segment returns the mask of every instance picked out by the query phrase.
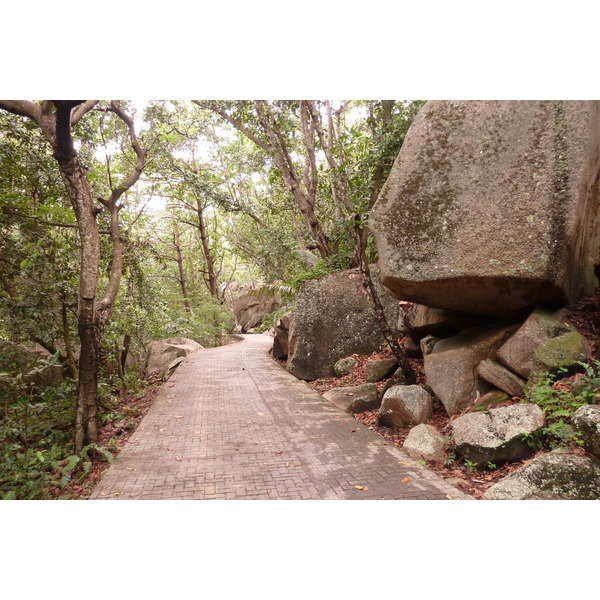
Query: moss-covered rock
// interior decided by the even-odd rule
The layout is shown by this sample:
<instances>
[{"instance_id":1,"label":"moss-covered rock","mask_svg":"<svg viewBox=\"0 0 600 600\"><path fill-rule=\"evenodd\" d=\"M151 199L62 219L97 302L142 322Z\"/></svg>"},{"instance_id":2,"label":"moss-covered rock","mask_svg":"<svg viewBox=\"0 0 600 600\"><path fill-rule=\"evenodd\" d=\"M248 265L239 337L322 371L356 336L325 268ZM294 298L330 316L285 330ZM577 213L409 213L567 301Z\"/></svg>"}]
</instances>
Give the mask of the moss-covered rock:
<instances>
[{"instance_id":1,"label":"moss-covered rock","mask_svg":"<svg viewBox=\"0 0 600 600\"><path fill-rule=\"evenodd\" d=\"M578 367L578 363L587 360L590 350L589 345L585 338L577 331L571 331L559 336L548 340L539 346L535 351L532 362L532 367L527 386L528 390L539 381L540 377L546 373L557 374L562 368L568 372Z\"/></svg>"},{"instance_id":2,"label":"moss-covered rock","mask_svg":"<svg viewBox=\"0 0 600 600\"><path fill-rule=\"evenodd\" d=\"M293 326L290 330L290 338L295 339L290 345L290 352L286 368L298 378L308 380L334 376L333 366L341 358L354 354L367 355L379 349L384 341L369 299L363 287L360 272L355 269L332 274L325 278L305 281L300 288L295 305ZM388 321L393 328L398 321L398 300L385 293L378 281L377 269L373 266L372 273L374 281L379 290Z\"/></svg>"},{"instance_id":3,"label":"moss-covered rock","mask_svg":"<svg viewBox=\"0 0 600 600\"><path fill-rule=\"evenodd\" d=\"M535 458L528 464L492 486L485 492L484 499L493 500L518 500L527 499L550 500L593 500L600 499L600 462L589 456L580 456L556 450Z\"/></svg>"}]
</instances>

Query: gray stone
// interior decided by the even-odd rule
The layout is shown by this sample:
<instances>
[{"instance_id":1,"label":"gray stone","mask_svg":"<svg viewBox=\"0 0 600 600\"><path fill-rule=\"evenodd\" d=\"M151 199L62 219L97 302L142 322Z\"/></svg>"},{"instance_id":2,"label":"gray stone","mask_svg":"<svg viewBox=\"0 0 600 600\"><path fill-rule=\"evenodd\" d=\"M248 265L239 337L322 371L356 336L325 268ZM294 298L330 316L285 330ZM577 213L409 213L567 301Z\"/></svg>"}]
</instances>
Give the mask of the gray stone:
<instances>
[{"instance_id":1,"label":"gray stone","mask_svg":"<svg viewBox=\"0 0 600 600\"><path fill-rule=\"evenodd\" d=\"M335 363L333 369L336 377L343 377L351 373L357 364L357 360L353 357L347 357L341 359Z\"/></svg>"},{"instance_id":2,"label":"gray stone","mask_svg":"<svg viewBox=\"0 0 600 600\"><path fill-rule=\"evenodd\" d=\"M600 499L600 462L590 457L584 457L555 450L549 453L538 456L529 463L489 488L484 495L484 499L491 500L593 500Z\"/></svg>"},{"instance_id":3,"label":"gray stone","mask_svg":"<svg viewBox=\"0 0 600 600\"><path fill-rule=\"evenodd\" d=\"M363 287L360 272L356 269L331 274L323 279L305 281L299 291L294 312L294 323L289 335L296 339L293 351L291 346L286 369L300 379L311 380L334 376L333 365L341 358L354 354L367 355L379 350L384 341L369 300ZM378 282L377 267L373 266L372 273L375 284L380 294L389 324L396 324L398 320L398 301L384 291Z\"/></svg>"},{"instance_id":4,"label":"gray stone","mask_svg":"<svg viewBox=\"0 0 600 600\"><path fill-rule=\"evenodd\" d=\"M273 356L279 360L287 360L289 353L289 334L292 322L293 322L293 312L287 312L279 319L274 332L274 341L272 351Z\"/></svg>"},{"instance_id":5,"label":"gray stone","mask_svg":"<svg viewBox=\"0 0 600 600\"><path fill-rule=\"evenodd\" d=\"M543 427L545 422L543 412L540 407L534 404L518 404L482 412L472 412L459 417L452 422L452 435L457 453L469 460L478 464L497 463L522 460L532 454L532 450L522 436L531 434Z\"/></svg>"},{"instance_id":6,"label":"gray stone","mask_svg":"<svg viewBox=\"0 0 600 600\"><path fill-rule=\"evenodd\" d=\"M392 387L385 392L378 415L378 425L388 427L404 427L424 423L430 418L433 412L433 398L428 392L418 385L400 385Z\"/></svg>"},{"instance_id":7,"label":"gray stone","mask_svg":"<svg viewBox=\"0 0 600 600\"><path fill-rule=\"evenodd\" d=\"M449 443L446 437L440 434L433 426L425 424L420 424L411 429L402 447L413 459L417 460L434 461L438 462L444 460Z\"/></svg>"},{"instance_id":8,"label":"gray stone","mask_svg":"<svg viewBox=\"0 0 600 600\"><path fill-rule=\"evenodd\" d=\"M40 387L46 387L59 385L65 378L65 370L63 366L59 364L44 364L34 369L23 375L23 382L29 385Z\"/></svg>"},{"instance_id":9,"label":"gray stone","mask_svg":"<svg viewBox=\"0 0 600 600\"><path fill-rule=\"evenodd\" d=\"M333 388L323 394L324 398L331 402L339 408L350 413L359 413L378 408L381 404L375 384L370 383L354 386Z\"/></svg>"},{"instance_id":10,"label":"gray stone","mask_svg":"<svg viewBox=\"0 0 600 600\"><path fill-rule=\"evenodd\" d=\"M501 345L514 330L517 326L505 326L496 328L480 327L467 329L455 336L441 340L435 344L433 351L424 357L424 369L427 382L445 407L446 412L450 415L456 414L468 409L479 396L492 389L490 383L476 376L476 366L483 360L493 357L497 348Z\"/></svg>"},{"instance_id":11,"label":"gray stone","mask_svg":"<svg viewBox=\"0 0 600 600\"><path fill-rule=\"evenodd\" d=\"M173 368L177 366L176 358L188 356L190 353L203 348L200 344L191 339L179 337L151 342L147 349L145 372L146 378L157 376L166 379L171 375Z\"/></svg>"},{"instance_id":12,"label":"gray stone","mask_svg":"<svg viewBox=\"0 0 600 600\"><path fill-rule=\"evenodd\" d=\"M418 341L429 335L440 337L447 337L455 334L464 328L482 325L485 319L480 316L471 314L445 310L407 302L401 302L400 307L399 333L409 336L413 339Z\"/></svg>"},{"instance_id":13,"label":"gray stone","mask_svg":"<svg viewBox=\"0 0 600 600\"><path fill-rule=\"evenodd\" d=\"M233 311L237 323L241 326L243 331L248 332L261 324L266 315L272 313L275 308L277 301L275 297L269 295L248 293L240 296L233 301Z\"/></svg>"},{"instance_id":14,"label":"gray stone","mask_svg":"<svg viewBox=\"0 0 600 600\"><path fill-rule=\"evenodd\" d=\"M511 370L527 380L532 368L534 354L537 348L548 340L573 330L573 326L568 323L567 319L569 314L566 310L550 311L546 309L536 308L523 323L519 329L500 347L497 353L497 360Z\"/></svg>"},{"instance_id":15,"label":"gray stone","mask_svg":"<svg viewBox=\"0 0 600 600\"><path fill-rule=\"evenodd\" d=\"M521 378L493 360L487 359L479 363L476 370L478 376L487 381L496 387L512 396L521 397L526 383L526 381Z\"/></svg>"},{"instance_id":16,"label":"gray stone","mask_svg":"<svg viewBox=\"0 0 600 600\"><path fill-rule=\"evenodd\" d=\"M571 421L574 428L580 435L583 442L583 447L589 453L600 459L600 406L596 405L584 405L577 409L573 416Z\"/></svg>"},{"instance_id":17,"label":"gray stone","mask_svg":"<svg viewBox=\"0 0 600 600\"><path fill-rule=\"evenodd\" d=\"M433 307L483 314L503 315L541 304L564 306L593 293L596 285L593 269L600 247L600 231L597 210L600 191L596 183L600 170L600 101L430 101L421 109L407 133L404 144L370 216L369 225L375 236L384 284L401 299Z\"/></svg>"},{"instance_id":18,"label":"gray stone","mask_svg":"<svg viewBox=\"0 0 600 600\"><path fill-rule=\"evenodd\" d=\"M398 368L398 362L396 358L391 358L389 359L382 359L368 360L365 369L366 381L372 383L380 381L393 374Z\"/></svg>"}]
</instances>

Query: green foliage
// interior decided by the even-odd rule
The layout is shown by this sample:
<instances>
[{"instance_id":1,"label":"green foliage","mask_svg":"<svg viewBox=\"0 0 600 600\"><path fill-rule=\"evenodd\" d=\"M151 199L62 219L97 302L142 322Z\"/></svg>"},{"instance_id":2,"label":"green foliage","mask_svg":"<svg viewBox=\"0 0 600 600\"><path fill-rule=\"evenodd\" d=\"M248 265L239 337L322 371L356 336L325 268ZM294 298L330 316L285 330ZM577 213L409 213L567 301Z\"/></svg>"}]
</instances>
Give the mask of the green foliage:
<instances>
[{"instance_id":1,"label":"green foliage","mask_svg":"<svg viewBox=\"0 0 600 600\"><path fill-rule=\"evenodd\" d=\"M476 472L478 468L478 463L469 460L464 458L464 462L467 467L468 471L472 473Z\"/></svg>"},{"instance_id":2,"label":"green foliage","mask_svg":"<svg viewBox=\"0 0 600 600\"><path fill-rule=\"evenodd\" d=\"M447 453L443 463L446 467L453 465L456 461L456 455L455 451L449 451Z\"/></svg>"},{"instance_id":3,"label":"green foliage","mask_svg":"<svg viewBox=\"0 0 600 600\"><path fill-rule=\"evenodd\" d=\"M542 408L547 421L547 426L537 435L529 435L524 438L532 448L539 449L547 442L551 448L566 446L580 446L582 442L570 423L573 413L581 406L588 403L595 395L593 391L597 374L597 366L581 364L587 369L583 385L577 391L563 384L560 378L568 372L562 367L557 374L546 373L531 387L526 390L524 401L536 404Z\"/></svg>"}]
</instances>

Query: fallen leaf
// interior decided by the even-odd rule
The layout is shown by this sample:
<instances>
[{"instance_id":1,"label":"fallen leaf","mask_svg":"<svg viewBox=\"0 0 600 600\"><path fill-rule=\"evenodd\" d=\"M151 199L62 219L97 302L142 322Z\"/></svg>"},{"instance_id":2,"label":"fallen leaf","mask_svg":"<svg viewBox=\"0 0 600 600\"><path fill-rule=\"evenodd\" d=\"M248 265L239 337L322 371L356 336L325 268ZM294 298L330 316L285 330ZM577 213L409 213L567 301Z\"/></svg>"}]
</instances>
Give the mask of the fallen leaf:
<instances>
[{"instance_id":1,"label":"fallen leaf","mask_svg":"<svg viewBox=\"0 0 600 600\"><path fill-rule=\"evenodd\" d=\"M412 466L411 464L406 462L398 461L398 464L400 464L408 466Z\"/></svg>"},{"instance_id":2,"label":"fallen leaf","mask_svg":"<svg viewBox=\"0 0 600 600\"><path fill-rule=\"evenodd\" d=\"M285 464L286 467L289 467L290 465L289 461L288 463Z\"/></svg>"},{"instance_id":3,"label":"fallen leaf","mask_svg":"<svg viewBox=\"0 0 600 600\"><path fill-rule=\"evenodd\" d=\"M400 481L403 483L405 483L409 481L409 478L404 478Z\"/></svg>"},{"instance_id":4,"label":"fallen leaf","mask_svg":"<svg viewBox=\"0 0 600 600\"><path fill-rule=\"evenodd\" d=\"M454 499L451 495L447 494L446 497L447 499L452 500Z\"/></svg>"},{"instance_id":5,"label":"fallen leaf","mask_svg":"<svg viewBox=\"0 0 600 600\"><path fill-rule=\"evenodd\" d=\"M349 432L355 432L359 430L355 428L356 429L350 429Z\"/></svg>"},{"instance_id":6,"label":"fallen leaf","mask_svg":"<svg viewBox=\"0 0 600 600\"><path fill-rule=\"evenodd\" d=\"M302 411L298 410L295 410L294 413L299 413Z\"/></svg>"},{"instance_id":7,"label":"fallen leaf","mask_svg":"<svg viewBox=\"0 0 600 600\"><path fill-rule=\"evenodd\" d=\"M181 457L176 457L175 460L177 461L181 461L182 460Z\"/></svg>"},{"instance_id":8,"label":"fallen leaf","mask_svg":"<svg viewBox=\"0 0 600 600\"><path fill-rule=\"evenodd\" d=\"M366 491L370 488L366 487L368 486L356 485L354 487L359 490Z\"/></svg>"},{"instance_id":9,"label":"fallen leaf","mask_svg":"<svg viewBox=\"0 0 600 600\"><path fill-rule=\"evenodd\" d=\"M283 451L278 451L274 453L277 455L281 455Z\"/></svg>"}]
</instances>

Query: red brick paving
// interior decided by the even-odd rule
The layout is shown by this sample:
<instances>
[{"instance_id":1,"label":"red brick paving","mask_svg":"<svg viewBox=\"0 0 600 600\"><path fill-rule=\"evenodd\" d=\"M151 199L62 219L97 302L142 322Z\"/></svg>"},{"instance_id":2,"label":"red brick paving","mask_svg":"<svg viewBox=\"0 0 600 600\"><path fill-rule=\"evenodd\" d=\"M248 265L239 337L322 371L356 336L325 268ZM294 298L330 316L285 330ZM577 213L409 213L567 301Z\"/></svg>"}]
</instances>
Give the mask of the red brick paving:
<instances>
[{"instance_id":1,"label":"red brick paving","mask_svg":"<svg viewBox=\"0 0 600 600\"><path fill-rule=\"evenodd\" d=\"M163 388L148 413L93 492L91 499L445 499L471 499L438 476L412 460L403 452L336 407L273 361L267 354L273 339L264 335L248 335L243 342L196 352L186 358Z\"/></svg>"}]
</instances>

